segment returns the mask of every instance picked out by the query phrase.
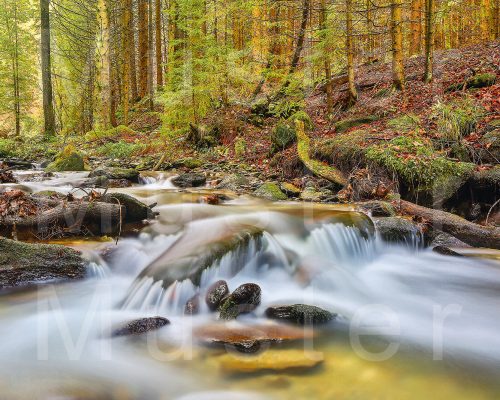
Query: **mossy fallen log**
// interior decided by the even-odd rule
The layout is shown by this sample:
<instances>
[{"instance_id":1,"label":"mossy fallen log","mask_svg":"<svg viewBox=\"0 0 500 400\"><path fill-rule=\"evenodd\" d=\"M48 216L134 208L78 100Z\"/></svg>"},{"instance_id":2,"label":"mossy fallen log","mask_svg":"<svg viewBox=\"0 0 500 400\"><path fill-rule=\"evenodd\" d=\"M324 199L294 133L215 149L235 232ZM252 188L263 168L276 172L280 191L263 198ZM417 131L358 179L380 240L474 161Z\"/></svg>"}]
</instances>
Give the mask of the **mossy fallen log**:
<instances>
[{"instance_id":1,"label":"mossy fallen log","mask_svg":"<svg viewBox=\"0 0 500 400\"><path fill-rule=\"evenodd\" d=\"M313 174L337 184L344 187L348 181L346 179L340 171L322 162L315 160L310 157L310 139L305 132L304 123L301 121L296 121L296 128L298 143L297 147L299 158L304 164Z\"/></svg>"},{"instance_id":2,"label":"mossy fallen log","mask_svg":"<svg viewBox=\"0 0 500 400\"><path fill-rule=\"evenodd\" d=\"M456 215L444 211L431 209L405 201L400 201L396 203L401 213L418 217L432 224L434 228L450 234L468 244L473 246L490 248L495 249L500 249L500 228L488 226L484 226L470 222Z\"/></svg>"}]
</instances>

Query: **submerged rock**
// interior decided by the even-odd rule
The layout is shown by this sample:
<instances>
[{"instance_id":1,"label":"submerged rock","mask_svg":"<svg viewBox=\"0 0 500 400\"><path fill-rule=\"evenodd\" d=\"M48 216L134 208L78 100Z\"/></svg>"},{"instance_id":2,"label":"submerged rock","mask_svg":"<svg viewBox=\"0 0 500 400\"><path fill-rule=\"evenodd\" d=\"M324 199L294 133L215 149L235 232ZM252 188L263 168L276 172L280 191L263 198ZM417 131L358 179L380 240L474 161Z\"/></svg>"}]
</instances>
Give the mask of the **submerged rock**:
<instances>
[{"instance_id":1,"label":"submerged rock","mask_svg":"<svg viewBox=\"0 0 500 400\"><path fill-rule=\"evenodd\" d=\"M226 281L220 280L211 285L208 289L206 295L205 300L208 307L211 311L216 311L224 298L230 293L229 288Z\"/></svg>"},{"instance_id":2,"label":"submerged rock","mask_svg":"<svg viewBox=\"0 0 500 400\"><path fill-rule=\"evenodd\" d=\"M0 238L0 289L67 281L84 278L86 274L85 262L81 257L80 253L70 248L56 245L36 244L30 244L18 242L3 238Z\"/></svg>"},{"instance_id":3,"label":"submerged rock","mask_svg":"<svg viewBox=\"0 0 500 400\"><path fill-rule=\"evenodd\" d=\"M247 326L233 322L225 324L220 323L201 327L194 329L194 336L203 344L214 346L223 346L230 349L234 349L241 353L254 353L267 348L271 345L285 342L309 340L314 338L314 330L307 328L301 328L280 324L269 323L271 324Z\"/></svg>"},{"instance_id":4,"label":"submerged rock","mask_svg":"<svg viewBox=\"0 0 500 400\"><path fill-rule=\"evenodd\" d=\"M300 304L296 304L296 305L273 307L268 308L265 313L268 318L292 323L300 325L307 325L314 324L314 325L327 323L334 319L336 315L318 307Z\"/></svg>"},{"instance_id":5,"label":"submerged rock","mask_svg":"<svg viewBox=\"0 0 500 400\"><path fill-rule=\"evenodd\" d=\"M323 353L293 349L286 350L268 350L256 356L248 356L244 357L231 354L226 354L218 358L223 371L229 373L248 373L262 371L280 371L294 369L307 369L312 368L320 364L324 361Z\"/></svg>"},{"instance_id":6,"label":"submerged rock","mask_svg":"<svg viewBox=\"0 0 500 400\"><path fill-rule=\"evenodd\" d=\"M445 246L437 246L432 249L433 252L443 255L448 256L463 257L463 255L454 251L449 248Z\"/></svg>"},{"instance_id":7,"label":"submerged rock","mask_svg":"<svg viewBox=\"0 0 500 400\"><path fill-rule=\"evenodd\" d=\"M261 288L256 284L248 283L240 286L223 301L220 310L220 318L224 320L229 320L237 318L237 316L243 313L249 313L255 310L260 305L261 299Z\"/></svg>"},{"instance_id":8,"label":"submerged rock","mask_svg":"<svg viewBox=\"0 0 500 400\"><path fill-rule=\"evenodd\" d=\"M254 193L257 196L268 200L273 201L287 200L288 198L286 194L282 192L282 191L278 185L274 183L268 182L260 186Z\"/></svg>"},{"instance_id":9,"label":"submerged rock","mask_svg":"<svg viewBox=\"0 0 500 400\"><path fill-rule=\"evenodd\" d=\"M222 180L216 187L216 189L221 190L230 190L235 192L250 186L250 180L246 177L242 175L236 174L225 176Z\"/></svg>"},{"instance_id":10,"label":"submerged rock","mask_svg":"<svg viewBox=\"0 0 500 400\"><path fill-rule=\"evenodd\" d=\"M176 186L180 188L184 188L197 187L205 185L206 181L206 177L204 174L194 173L186 173L178 176L172 179L172 183Z\"/></svg>"},{"instance_id":11,"label":"submerged rock","mask_svg":"<svg viewBox=\"0 0 500 400\"><path fill-rule=\"evenodd\" d=\"M126 336L133 335L140 335L152 331L157 330L171 323L168 319L161 317L153 317L149 318L145 318L132 321L112 332L112 337Z\"/></svg>"}]
</instances>

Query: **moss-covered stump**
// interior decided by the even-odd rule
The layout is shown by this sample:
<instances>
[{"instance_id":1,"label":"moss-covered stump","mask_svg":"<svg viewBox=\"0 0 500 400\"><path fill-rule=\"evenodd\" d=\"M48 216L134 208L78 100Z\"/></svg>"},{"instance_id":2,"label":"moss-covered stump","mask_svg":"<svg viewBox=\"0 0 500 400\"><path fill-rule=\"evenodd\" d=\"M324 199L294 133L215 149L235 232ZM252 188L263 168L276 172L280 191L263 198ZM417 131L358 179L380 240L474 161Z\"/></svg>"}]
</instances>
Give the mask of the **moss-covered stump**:
<instances>
[{"instance_id":1,"label":"moss-covered stump","mask_svg":"<svg viewBox=\"0 0 500 400\"><path fill-rule=\"evenodd\" d=\"M263 198L267 200L274 201L286 200L288 199L287 195L283 192L277 184L271 182L267 182L260 186L254 193L258 197Z\"/></svg>"},{"instance_id":2,"label":"moss-covered stump","mask_svg":"<svg viewBox=\"0 0 500 400\"><path fill-rule=\"evenodd\" d=\"M57 155L55 160L47 166L46 171L49 172L80 171L85 171L85 166L83 156L73 147L75 146L68 145L62 152Z\"/></svg>"},{"instance_id":3,"label":"moss-covered stump","mask_svg":"<svg viewBox=\"0 0 500 400\"><path fill-rule=\"evenodd\" d=\"M364 116L362 117L345 120L340 121L335 124L335 128L337 133L342 133L354 127L372 123L380 119L378 116L374 115L370 115L368 116Z\"/></svg>"},{"instance_id":4,"label":"moss-covered stump","mask_svg":"<svg viewBox=\"0 0 500 400\"><path fill-rule=\"evenodd\" d=\"M63 246L39 244L29 244L18 242L3 238L0 238L0 289L12 288L30 285L49 284L57 282L61 282L84 278L86 274L85 262L81 257L79 252Z\"/></svg>"},{"instance_id":5,"label":"moss-covered stump","mask_svg":"<svg viewBox=\"0 0 500 400\"><path fill-rule=\"evenodd\" d=\"M127 180L133 183L139 183L139 177L140 175L138 171L134 169L114 168L108 168L106 169L99 169L92 171L89 175L90 178L105 178L111 180Z\"/></svg>"},{"instance_id":6,"label":"moss-covered stump","mask_svg":"<svg viewBox=\"0 0 500 400\"><path fill-rule=\"evenodd\" d=\"M496 74L492 73L484 73L482 74L477 74L463 82L451 85L445 90L448 93L465 89L470 89L488 87L494 85L496 81Z\"/></svg>"},{"instance_id":7,"label":"moss-covered stump","mask_svg":"<svg viewBox=\"0 0 500 400\"><path fill-rule=\"evenodd\" d=\"M299 157L304 164L312 173L329 181L337 184L344 187L348 181L346 179L340 171L336 169L310 157L310 139L305 132L303 121L296 121L296 129L298 142L297 149Z\"/></svg>"}]
</instances>

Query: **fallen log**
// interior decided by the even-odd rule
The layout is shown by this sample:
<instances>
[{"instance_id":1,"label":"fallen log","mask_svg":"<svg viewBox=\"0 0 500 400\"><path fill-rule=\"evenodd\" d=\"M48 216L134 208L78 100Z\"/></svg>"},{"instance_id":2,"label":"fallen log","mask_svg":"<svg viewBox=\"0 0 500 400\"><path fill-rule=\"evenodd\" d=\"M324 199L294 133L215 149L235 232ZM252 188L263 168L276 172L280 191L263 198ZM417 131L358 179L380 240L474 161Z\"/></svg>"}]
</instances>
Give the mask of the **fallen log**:
<instances>
[{"instance_id":1,"label":"fallen log","mask_svg":"<svg viewBox=\"0 0 500 400\"><path fill-rule=\"evenodd\" d=\"M402 200L394 203L395 206L398 207L401 213L412 216L416 216L432 224L433 227L452 235L457 238L470 245L478 247L485 247L495 249L500 249L500 228L481 225L473 223L453 214L444 211L431 209Z\"/></svg>"}]
</instances>

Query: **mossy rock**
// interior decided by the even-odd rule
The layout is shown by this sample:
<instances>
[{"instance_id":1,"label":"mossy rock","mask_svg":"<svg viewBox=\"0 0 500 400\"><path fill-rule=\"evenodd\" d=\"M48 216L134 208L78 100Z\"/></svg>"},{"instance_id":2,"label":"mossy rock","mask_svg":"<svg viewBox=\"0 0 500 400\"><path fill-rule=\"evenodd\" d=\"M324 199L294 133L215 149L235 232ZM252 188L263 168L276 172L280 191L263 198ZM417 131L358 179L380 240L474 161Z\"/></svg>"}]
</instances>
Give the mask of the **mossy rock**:
<instances>
[{"instance_id":1,"label":"mossy rock","mask_svg":"<svg viewBox=\"0 0 500 400\"><path fill-rule=\"evenodd\" d=\"M281 151L285 149L295 142L297 138L295 129L293 125L288 123L280 122L273 130L271 136L272 146L271 153L273 154L276 152Z\"/></svg>"},{"instance_id":2,"label":"mossy rock","mask_svg":"<svg viewBox=\"0 0 500 400\"><path fill-rule=\"evenodd\" d=\"M30 285L47 284L85 278L86 272L85 263L79 252L67 247L55 245L37 244L30 244L18 242L3 238L0 238L0 289L10 288Z\"/></svg>"},{"instance_id":3,"label":"mossy rock","mask_svg":"<svg viewBox=\"0 0 500 400\"><path fill-rule=\"evenodd\" d=\"M171 165L172 168L179 168L183 167L189 169L193 169L201 167L204 163L199 159L191 157L188 157L174 162Z\"/></svg>"},{"instance_id":4,"label":"mossy rock","mask_svg":"<svg viewBox=\"0 0 500 400\"><path fill-rule=\"evenodd\" d=\"M217 185L216 189L223 190L230 190L236 192L241 190L250 186L250 180L246 176L238 174L232 174L223 178L221 182Z\"/></svg>"},{"instance_id":5,"label":"mossy rock","mask_svg":"<svg viewBox=\"0 0 500 400\"><path fill-rule=\"evenodd\" d=\"M323 193L317 190L313 187L307 187L301 192L300 197L300 199L307 202L320 202L323 198Z\"/></svg>"},{"instance_id":6,"label":"mossy rock","mask_svg":"<svg viewBox=\"0 0 500 400\"><path fill-rule=\"evenodd\" d=\"M254 193L256 196L272 201L279 201L288 199L287 195L282 191L278 185L274 183L268 182L260 186Z\"/></svg>"},{"instance_id":7,"label":"mossy rock","mask_svg":"<svg viewBox=\"0 0 500 400\"><path fill-rule=\"evenodd\" d=\"M362 125L369 124L376 121L380 119L378 116L374 115L368 115L370 116L365 116L357 118L349 119L340 121L335 124L335 128L337 133L342 133L354 127L356 127Z\"/></svg>"},{"instance_id":8,"label":"mossy rock","mask_svg":"<svg viewBox=\"0 0 500 400\"><path fill-rule=\"evenodd\" d=\"M101 198L101 201L109 203L119 204L125 207L126 211L124 218L124 222L139 222L146 219L154 218L155 214L150 207L131 196L123 193L109 193Z\"/></svg>"},{"instance_id":9,"label":"mossy rock","mask_svg":"<svg viewBox=\"0 0 500 400\"><path fill-rule=\"evenodd\" d=\"M89 174L89 178L93 178L104 177L108 179L114 179L119 180L123 179L128 180L134 183L138 183L140 175L138 171L134 169L114 168L109 168L105 169L98 169L93 171Z\"/></svg>"},{"instance_id":10,"label":"mossy rock","mask_svg":"<svg viewBox=\"0 0 500 400\"><path fill-rule=\"evenodd\" d=\"M85 165L83 157L72 145L68 145L61 153L57 155L55 161L49 164L45 170L48 172L81 171L85 171Z\"/></svg>"},{"instance_id":11,"label":"mossy rock","mask_svg":"<svg viewBox=\"0 0 500 400\"><path fill-rule=\"evenodd\" d=\"M287 195L291 197L296 197L300 195L301 191L301 189L291 183L287 182L283 182L285 183L281 183L280 187L283 192Z\"/></svg>"},{"instance_id":12,"label":"mossy rock","mask_svg":"<svg viewBox=\"0 0 500 400\"><path fill-rule=\"evenodd\" d=\"M496 81L496 74L492 73L484 73L482 74L477 74L463 82L451 85L444 91L448 93L465 89L472 89L488 87L494 85Z\"/></svg>"},{"instance_id":13,"label":"mossy rock","mask_svg":"<svg viewBox=\"0 0 500 400\"><path fill-rule=\"evenodd\" d=\"M421 237L422 232L419 226L410 220L398 217L385 217L381 218L373 218L377 232L384 241L396 243L413 243L415 239Z\"/></svg>"}]
</instances>

